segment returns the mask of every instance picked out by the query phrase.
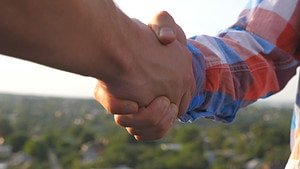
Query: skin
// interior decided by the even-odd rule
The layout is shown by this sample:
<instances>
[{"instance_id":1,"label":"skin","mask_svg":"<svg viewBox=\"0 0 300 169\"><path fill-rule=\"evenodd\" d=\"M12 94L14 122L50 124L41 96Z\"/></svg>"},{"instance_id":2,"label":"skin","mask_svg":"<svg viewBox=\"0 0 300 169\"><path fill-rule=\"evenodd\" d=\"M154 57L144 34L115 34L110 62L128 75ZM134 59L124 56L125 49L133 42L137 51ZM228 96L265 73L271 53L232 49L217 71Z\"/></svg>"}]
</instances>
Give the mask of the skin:
<instances>
[{"instance_id":1,"label":"skin","mask_svg":"<svg viewBox=\"0 0 300 169\"><path fill-rule=\"evenodd\" d=\"M137 103L129 100L119 99L104 90L98 85L95 90L95 97L98 102L103 105L106 110L114 115L116 124L117 124L127 129L128 133L134 135L137 140L154 140L162 138L168 131L172 126L177 117L182 116L186 110L175 113L178 110L175 104L170 103L169 99L165 97L158 97L152 101L150 105L146 107L139 107ZM155 16L149 24L149 26L156 35L159 40L162 44L167 45L172 42L176 40L180 41L182 44L186 44L186 38L181 28L177 25L173 19L167 12L163 11Z\"/></svg>"},{"instance_id":2,"label":"skin","mask_svg":"<svg viewBox=\"0 0 300 169\"><path fill-rule=\"evenodd\" d=\"M121 113L116 107L121 104L113 100L126 100L137 104L126 104L129 111L147 106L156 110L156 106L148 105L152 102L157 103L154 98L164 96L170 100L163 112L175 112L180 115L186 110L195 90L195 83L193 75L191 53L187 50L184 38L173 41L165 37L168 45L161 44L151 29L156 30L155 23L149 27L144 24L128 17L118 9L111 0L87 0L83 1L79 0L69 1L65 0L55 1L45 1L29 0L25 1L1 0L0 13L0 38L0 53L10 56L31 61L62 70L99 79L95 92L101 91L108 95L107 100L100 102L114 114ZM116 123L128 127L129 131L138 137L140 132L136 132L140 126L135 127L124 123L130 120L122 120L116 116ZM142 137L146 139L155 137ZM165 31L164 35L171 31ZM96 99L100 96L96 93ZM140 109L145 111L149 109Z\"/></svg>"}]
</instances>

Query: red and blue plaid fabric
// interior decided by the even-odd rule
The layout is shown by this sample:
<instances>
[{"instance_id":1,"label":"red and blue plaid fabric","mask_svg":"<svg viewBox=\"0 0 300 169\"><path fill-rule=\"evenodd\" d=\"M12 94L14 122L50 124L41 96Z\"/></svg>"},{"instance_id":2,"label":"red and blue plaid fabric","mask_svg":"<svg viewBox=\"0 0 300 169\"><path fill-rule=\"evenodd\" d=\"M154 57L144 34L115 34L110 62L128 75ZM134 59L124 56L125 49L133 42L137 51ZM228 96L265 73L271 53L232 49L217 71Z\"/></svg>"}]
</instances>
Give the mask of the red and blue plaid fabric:
<instances>
[{"instance_id":1,"label":"red and blue plaid fabric","mask_svg":"<svg viewBox=\"0 0 300 169\"><path fill-rule=\"evenodd\" d=\"M188 112L180 119L185 122L193 121L201 117L209 118L226 123L231 122L235 117L236 112L241 108L250 104L261 98L268 97L280 91L295 74L300 60L300 4L299 0L252 0L241 13L236 23L225 31L214 37L203 35L193 37L188 40L188 47L193 55L194 72L197 85L196 93L191 103ZM295 108L291 132L291 142L292 152L286 168L300 168L300 127L300 93L298 92Z\"/></svg>"}]
</instances>

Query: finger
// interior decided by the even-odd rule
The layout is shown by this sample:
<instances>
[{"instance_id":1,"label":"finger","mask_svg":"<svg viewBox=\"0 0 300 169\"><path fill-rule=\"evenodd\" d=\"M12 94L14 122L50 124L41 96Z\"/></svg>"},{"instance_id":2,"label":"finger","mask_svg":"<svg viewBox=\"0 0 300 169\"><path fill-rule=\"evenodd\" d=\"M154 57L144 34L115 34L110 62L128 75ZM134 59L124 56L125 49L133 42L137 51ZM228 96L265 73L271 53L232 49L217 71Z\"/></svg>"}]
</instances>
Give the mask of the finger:
<instances>
[{"instance_id":1,"label":"finger","mask_svg":"<svg viewBox=\"0 0 300 169\"><path fill-rule=\"evenodd\" d=\"M195 82L194 82L191 87L190 91L186 91L188 92L184 94L179 105L180 105L179 107L178 118L179 118L184 115L187 111L190 104L192 100L196 89L196 85Z\"/></svg>"},{"instance_id":2,"label":"finger","mask_svg":"<svg viewBox=\"0 0 300 169\"><path fill-rule=\"evenodd\" d=\"M94 95L95 99L102 105L107 112L114 114L133 114L137 112L138 111L138 107L137 103L134 102L129 100L123 100L115 97L110 94L105 90L105 86L101 85L101 83L98 83L96 87L95 86Z\"/></svg>"},{"instance_id":3,"label":"finger","mask_svg":"<svg viewBox=\"0 0 300 169\"><path fill-rule=\"evenodd\" d=\"M114 116L116 124L117 124L124 127L131 127L140 128L146 126L152 126L157 125L160 121L161 119L167 111L169 106L170 106L170 102L168 98L162 96L157 98L156 98L146 107L140 108L137 113L130 115L116 115Z\"/></svg>"},{"instance_id":4,"label":"finger","mask_svg":"<svg viewBox=\"0 0 300 169\"><path fill-rule=\"evenodd\" d=\"M169 108L167 113L166 113L164 117L160 122L162 124L166 124L164 125L165 127L161 129L166 130L167 130L171 127L169 126L172 126L178 115L178 109L177 105L176 105L172 103Z\"/></svg>"},{"instance_id":5,"label":"finger","mask_svg":"<svg viewBox=\"0 0 300 169\"><path fill-rule=\"evenodd\" d=\"M135 135L151 135L156 134L163 133L168 130L173 123L176 119L177 118L178 110L177 106L175 104L171 104L167 111L165 112L161 118L161 119L158 124L152 125L134 126L130 127L126 127L127 130L130 134Z\"/></svg>"},{"instance_id":6,"label":"finger","mask_svg":"<svg viewBox=\"0 0 300 169\"><path fill-rule=\"evenodd\" d=\"M174 20L171 15L170 15L165 11L163 11L154 16L154 17L150 22L148 25L156 35L160 42L164 44L168 44L171 43L176 40L176 32L177 26Z\"/></svg>"},{"instance_id":7,"label":"finger","mask_svg":"<svg viewBox=\"0 0 300 169\"><path fill-rule=\"evenodd\" d=\"M166 11L162 11L155 16L148 25L156 35L159 41L163 44L169 44L177 40L183 44L185 45L187 43L185 34L181 27L177 25L175 21L171 15L167 12Z\"/></svg>"},{"instance_id":8,"label":"finger","mask_svg":"<svg viewBox=\"0 0 300 169\"><path fill-rule=\"evenodd\" d=\"M167 113L165 113L165 114L158 125L150 127L149 129L149 127L144 130L132 128L127 128L127 131L132 134L133 134L136 140L155 140L160 139L166 135L166 134L172 126L174 122L176 119L178 113L178 109L176 105L175 104L171 104L169 108Z\"/></svg>"},{"instance_id":9,"label":"finger","mask_svg":"<svg viewBox=\"0 0 300 169\"><path fill-rule=\"evenodd\" d=\"M180 103L178 117L179 118L184 115L187 111L189 104L191 100L191 98L189 94L185 93L183 97L182 98L181 102Z\"/></svg>"}]
</instances>

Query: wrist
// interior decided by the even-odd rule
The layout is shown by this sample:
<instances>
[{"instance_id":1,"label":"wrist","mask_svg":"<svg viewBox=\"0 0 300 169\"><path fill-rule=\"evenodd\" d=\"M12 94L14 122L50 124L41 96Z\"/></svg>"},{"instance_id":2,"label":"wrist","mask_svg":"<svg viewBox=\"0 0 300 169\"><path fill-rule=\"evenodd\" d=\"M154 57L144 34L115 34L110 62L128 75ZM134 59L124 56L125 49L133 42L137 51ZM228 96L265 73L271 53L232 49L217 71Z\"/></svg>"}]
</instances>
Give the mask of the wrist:
<instances>
[{"instance_id":1,"label":"wrist","mask_svg":"<svg viewBox=\"0 0 300 169\"><path fill-rule=\"evenodd\" d=\"M99 62L103 62L102 56L105 56L106 63L102 65L102 69L101 74L97 78L102 80L105 82L117 82L123 79L128 78L128 74L134 70L134 66L137 66L137 60L140 55L140 51L139 44L143 38L143 33L140 27L136 21L132 20L125 15L121 11L116 18L119 18L115 22L115 29L111 28L112 35L106 40L105 44L104 48L105 48L104 52L100 54Z\"/></svg>"}]
</instances>

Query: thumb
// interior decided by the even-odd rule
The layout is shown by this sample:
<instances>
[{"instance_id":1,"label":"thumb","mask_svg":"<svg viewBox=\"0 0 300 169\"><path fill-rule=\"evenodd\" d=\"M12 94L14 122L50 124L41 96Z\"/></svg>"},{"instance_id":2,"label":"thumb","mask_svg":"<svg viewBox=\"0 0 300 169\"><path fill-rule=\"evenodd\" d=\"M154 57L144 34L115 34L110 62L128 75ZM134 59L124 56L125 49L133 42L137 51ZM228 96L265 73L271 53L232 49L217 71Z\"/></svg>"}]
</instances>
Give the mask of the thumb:
<instances>
[{"instance_id":1,"label":"thumb","mask_svg":"<svg viewBox=\"0 0 300 169\"><path fill-rule=\"evenodd\" d=\"M94 96L97 101L103 106L106 111L112 114L130 114L137 113L138 111L138 104L135 102L130 100L126 100L120 99L112 95L106 90L105 85L104 85L99 81L95 88L94 92Z\"/></svg>"},{"instance_id":2,"label":"thumb","mask_svg":"<svg viewBox=\"0 0 300 169\"><path fill-rule=\"evenodd\" d=\"M168 12L164 11L163 11L154 16L154 17L150 22L148 25L156 35L159 41L163 44L169 44L176 40L176 32L177 26L174 20L171 15Z\"/></svg>"}]
</instances>

